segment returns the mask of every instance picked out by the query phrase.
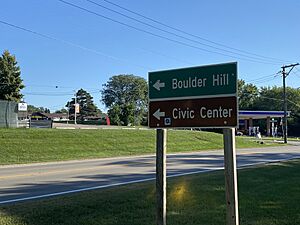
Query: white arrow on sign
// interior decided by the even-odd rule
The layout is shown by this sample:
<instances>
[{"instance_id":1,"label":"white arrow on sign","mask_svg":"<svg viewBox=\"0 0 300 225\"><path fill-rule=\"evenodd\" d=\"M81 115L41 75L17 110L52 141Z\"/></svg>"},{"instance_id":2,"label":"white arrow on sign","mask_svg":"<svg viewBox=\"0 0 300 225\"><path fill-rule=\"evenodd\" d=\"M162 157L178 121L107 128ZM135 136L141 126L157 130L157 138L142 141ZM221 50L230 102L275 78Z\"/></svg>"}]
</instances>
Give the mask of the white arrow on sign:
<instances>
[{"instance_id":1,"label":"white arrow on sign","mask_svg":"<svg viewBox=\"0 0 300 225\"><path fill-rule=\"evenodd\" d=\"M152 115L159 120L160 120L160 118L165 116L165 112L160 112L160 109L159 109Z\"/></svg>"},{"instance_id":2,"label":"white arrow on sign","mask_svg":"<svg viewBox=\"0 0 300 225\"><path fill-rule=\"evenodd\" d=\"M153 87L159 91L161 90L159 89L165 87L165 83L161 83L160 80L157 80L153 86Z\"/></svg>"}]
</instances>

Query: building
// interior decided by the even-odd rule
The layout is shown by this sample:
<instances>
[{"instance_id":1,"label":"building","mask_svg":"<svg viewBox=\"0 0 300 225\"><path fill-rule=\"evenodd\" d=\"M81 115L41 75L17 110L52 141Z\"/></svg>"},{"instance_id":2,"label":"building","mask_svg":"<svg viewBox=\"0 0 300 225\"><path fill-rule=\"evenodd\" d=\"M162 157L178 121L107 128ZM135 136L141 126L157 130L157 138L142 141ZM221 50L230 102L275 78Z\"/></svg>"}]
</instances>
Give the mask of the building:
<instances>
[{"instance_id":1,"label":"building","mask_svg":"<svg viewBox=\"0 0 300 225\"><path fill-rule=\"evenodd\" d=\"M239 120L239 130L241 130L245 133L249 135L255 135L258 129L257 126L254 126L254 121L257 120L261 120L265 121L266 129L266 135L269 136L277 136L278 132L278 130L281 130L282 122L281 124L282 119L284 116L284 111L263 111L239 110L238 116ZM287 112L287 117L290 117L290 111Z\"/></svg>"}]
</instances>

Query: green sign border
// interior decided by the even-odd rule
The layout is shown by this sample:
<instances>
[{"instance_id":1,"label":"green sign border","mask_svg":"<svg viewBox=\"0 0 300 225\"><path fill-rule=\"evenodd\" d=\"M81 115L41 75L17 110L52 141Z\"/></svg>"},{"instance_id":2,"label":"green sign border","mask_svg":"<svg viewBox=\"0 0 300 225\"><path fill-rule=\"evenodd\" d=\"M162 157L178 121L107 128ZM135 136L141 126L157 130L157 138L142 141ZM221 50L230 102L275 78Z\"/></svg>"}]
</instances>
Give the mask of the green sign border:
<instances>
[{"instance_id":1,"label":"green sign border","mask_svg":"<svg viewBox=\"0 0 300 225\"><path fill-rule=\"evenodd\" d=\"M149 88L149 101L157 101L173 99L184 99L201 98L205 98L221 96L237 96L237 62L229 62L231 63L214 64L194 67L165 70L161 71L149 72L148 76ZM172 79L185 80L190 77L190 84L193 79L199 80L201 79L205 82L205 86L199 87L181 88L176 90L172 89ZM225 86L212 86L212 76L218 74L228 74L229 85ZM160 88L160 91L152 86L159 80L160 83L164 83L163 87Z\"/></svg>"}]
</instances>

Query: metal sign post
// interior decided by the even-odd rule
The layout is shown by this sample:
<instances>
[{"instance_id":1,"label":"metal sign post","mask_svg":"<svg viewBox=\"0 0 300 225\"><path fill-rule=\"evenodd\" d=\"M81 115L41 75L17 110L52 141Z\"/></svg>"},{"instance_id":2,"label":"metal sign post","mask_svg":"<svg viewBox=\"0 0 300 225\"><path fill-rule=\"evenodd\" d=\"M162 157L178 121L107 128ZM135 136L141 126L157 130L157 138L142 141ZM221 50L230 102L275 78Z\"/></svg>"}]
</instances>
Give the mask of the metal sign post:
<instances>
[{"instance_id":1,"label":"metal sign post","mask_svg":"<svg viewBox=\"0 0 300 225\"><path fill-rule=\"evenodd\" d=\"M229 225L239 225L238 205L238 201L237 178L236 158L235 139L235 129L233 128L225 128L224 130L223 128L224 148L224 162L225 180L226 202L226 224Z\"/></svg>"},{"instance_id":2,"label":"metal sign post","mask_svg":"<svg viewBox=\"0 0 300 225\"><path fill-rule=\"evenodd\" d=\"M156 187L157 209L157 225L166 225L166 146L167 130L165 129L157 129L156 134Z\"/></svg>"}]
</instances>

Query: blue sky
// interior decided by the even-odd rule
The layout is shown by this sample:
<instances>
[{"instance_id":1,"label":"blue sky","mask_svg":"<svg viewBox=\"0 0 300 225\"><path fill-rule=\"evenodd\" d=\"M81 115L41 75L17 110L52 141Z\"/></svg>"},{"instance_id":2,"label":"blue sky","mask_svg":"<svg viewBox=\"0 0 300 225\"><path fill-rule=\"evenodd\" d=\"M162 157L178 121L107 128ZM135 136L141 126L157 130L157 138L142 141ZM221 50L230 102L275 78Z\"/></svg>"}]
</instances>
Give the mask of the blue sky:
<instances>
[{"instance_id":1,"label":"blue sky","mask_svg":"<svg viewBox=\"0 0 300 225\"><path fill-rule=\"evenodd\" d=\"M208 42L170 29L123 10L103 0L92 0L92 1L150 24L166 31L176 33L177 36L150 27L104 9L86 0L65 0L98 14L98 16L71 6L57 0L26 0L11 0L1 2L0 15L0 21L12 24L51 37L46 38L0 23L0 51L8 50L17 57L22 73L22 77L26 86L23 92L25 96L25 101L36 106L49 107L52 111L62 108L76 90L82 87L91 93L95 102L102 110L107 111L100 101L101 97L99 91L111 76L121 74L133 74L146 78L149 71L237 61L240 78L260 86L282 85L281 76L274 76L283 64L300 62L300 33L299 26L300 16L299 12L300 4L299 0L260 0L228 1L214 0L206 1L190 0L186 1L130 0L108 0L121 6L166 24L210 41ZM294 87L300 87L300 67L292 72L287 79L287 85ZM99 15L105 16L156 35L138 31L103 18ZM229 53L234 49L226 48L222 45L256 54L251 56L243 52ZM259 57L255 55L275 58L276 60ZM157 37L157 35L173 40L172 41ZM178 37L185 35L185 39ZM213 42L220 44L216 46Z\"/></svg>"}]
</instances>

